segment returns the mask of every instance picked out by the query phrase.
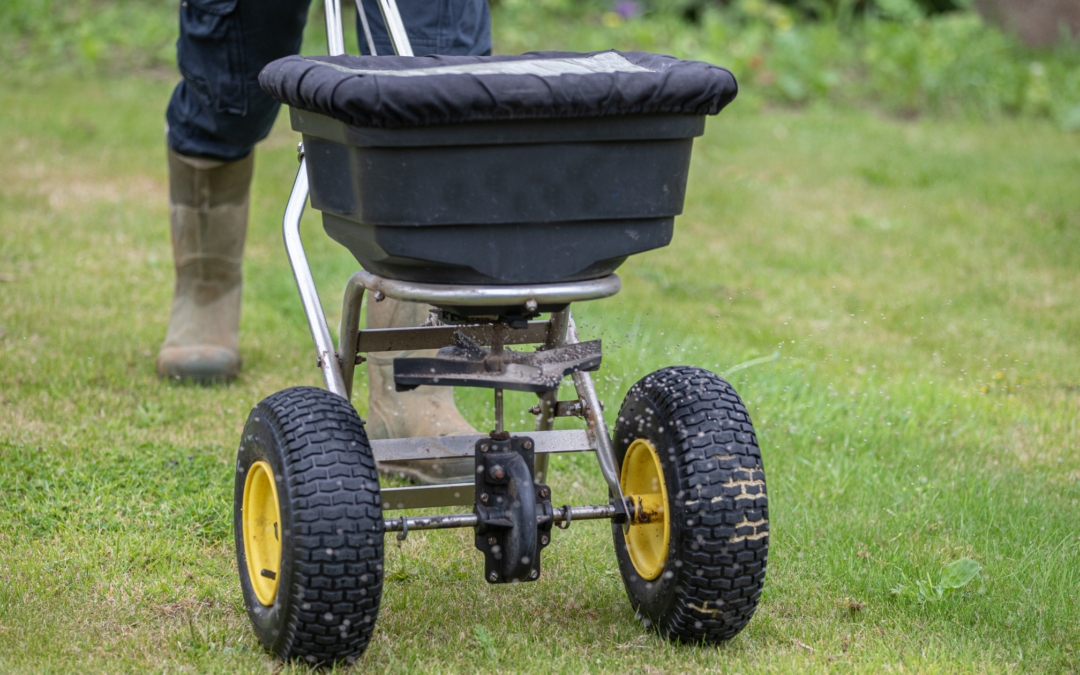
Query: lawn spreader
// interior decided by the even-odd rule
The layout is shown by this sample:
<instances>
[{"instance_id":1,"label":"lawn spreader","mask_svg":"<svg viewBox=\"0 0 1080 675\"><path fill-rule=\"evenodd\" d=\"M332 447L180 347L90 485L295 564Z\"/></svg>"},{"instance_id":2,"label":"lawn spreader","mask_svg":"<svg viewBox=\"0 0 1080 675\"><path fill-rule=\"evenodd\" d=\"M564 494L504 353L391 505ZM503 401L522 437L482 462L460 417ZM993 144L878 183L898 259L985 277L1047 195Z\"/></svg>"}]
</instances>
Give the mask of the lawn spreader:
<instances>
[{"instance_id":1,"label":"lawn spreader","mask_svg":"<svg viewBox=\"0 0 1080 675\"><path fill-rule=\"evenodd\" d=\"M590 373L601 366L601 341L581 341L570 309L573 303L611 297L622 287L615 270L628 256L667 245L683 205L693 139L736 92L731 73L711 65L644 53L540 53L489 57L414 57L394 0L378 0L397 55L364 57L344 56L339 0L325 0L330 57L281 59L266 67L259 81L269 93L290 106L292 126L303 135L300 166L284 216L284 239L327 388L293 387L267 397L251 411L239 446L234 501L235 542L244 601L260 642L274 655L322 664L354 660L365 650L375 627L384 581L384 535L472 527L490 585L540 580L541 560L557 529L586 520L610 520L617 562L630 602L642 623L669 638L686 642L721 642L737 634L753 615L764 583L768 544L768 511L762 462L753 426L736 391L718 375L692 366L667 367L647 375L630 388L610 432ZM370 353L435 348L436 357L395 359L394 382L399 391L421 386L479 387L494 390L495 428L489 434L370 440L351 400L355 367ZM348 248L362 266L346 284L338 346L334 346L298 231L308 193L328 235ZM545 482L551 453L594 452L609 493L607 504L562 505ZM381 488L376 461L474 458L475 482ZM361 305L388 299L431 304L430 318L421 326L359 330ZM535 432L511 435L504 427L503 391L535 392ZM391 511L471 506L465 513L392 518ZM556 417L581 417L584 429L554 430ZM558 401L559 385L571 377L577 398Z\"/></svg>"}]
</instances>

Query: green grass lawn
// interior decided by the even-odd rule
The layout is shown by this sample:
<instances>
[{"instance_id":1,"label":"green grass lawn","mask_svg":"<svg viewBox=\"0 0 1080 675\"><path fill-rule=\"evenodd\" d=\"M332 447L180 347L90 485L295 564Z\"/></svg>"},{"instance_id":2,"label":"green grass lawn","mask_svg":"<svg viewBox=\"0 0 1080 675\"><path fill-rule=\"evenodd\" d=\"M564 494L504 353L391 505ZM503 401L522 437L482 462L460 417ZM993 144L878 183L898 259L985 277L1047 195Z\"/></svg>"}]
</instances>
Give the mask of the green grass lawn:
<instances>
[{"instance_id":1,"label":"green grass lawn","mask_svg":"<svg viewBox=\"0 0 1080 675\"><path fill-rule=\"evenodd\" d=\"M759 612L742 635L720 648L669 644L636 625L616 569L609 527L594 521L556 532L541 582L513 587L488 586L469 530L414 534L399 550L388 537L385 595L375 636L357 671L717 672L808 671L925 672L1076 671L1080 666L1080 353L1080 139L1044 122L900 121L857 110L769 111L736 104L710 123L696 146L687 204L670 247L631 259L622 269L623 293L576 309L584 333L604 338L607 357L597 380L611 420L630 384L662 365L692 364L730 373L758 428L771 498L771 560ZM246 413L260 399L284 387L321 382L281 241L280 220L296 166L295 141L284 120L258 151L245 277L241 376L233 385L202 389L159 381L153 361L165 331L173 278L168 234L163 113L172 81L0 75L0 360L0 672L286 672L260 651L247 624L235 569L231 527L233 460ZM331 326L339 322L341 291L356 263L307 214L306 243ZM556 503L601 503L605 498L600 475L590 456L556 457L552 480ZM981 579L937 602L920 603L910 591L918 580L937 582L942 566L968 556L983 565ZM491 427L492 408L484 391L461 391L460 406L479 427ZM507 410L516 428L526 428L527 395L510 395ZM358 385L354 403L363 415L367 388Z\"/></svg>"}]
</instances>

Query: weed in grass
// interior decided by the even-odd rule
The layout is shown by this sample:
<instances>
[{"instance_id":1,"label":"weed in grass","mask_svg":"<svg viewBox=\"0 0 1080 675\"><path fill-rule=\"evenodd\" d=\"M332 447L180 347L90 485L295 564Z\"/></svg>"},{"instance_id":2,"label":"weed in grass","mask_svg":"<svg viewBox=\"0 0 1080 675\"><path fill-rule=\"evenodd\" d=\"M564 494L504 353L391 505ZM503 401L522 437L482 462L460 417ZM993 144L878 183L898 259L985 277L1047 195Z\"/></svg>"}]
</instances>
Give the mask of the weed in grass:
<instances>
[{"instance_id":1,"label":"weed in grass","mask_svg":"<svg viewBox=\"0 0 1080 675\"><path fill-rule=\"evenodd\" d=\"M489 658L494 658L497 654L497 647L495 641L485 627L481 625L475 625L473 628L473 636L477 646L480 651L482 656Z\"/></svg>"},{"instance_id":2,"label":"weed in grass","mask_svg":"<svg viewBox=\"0 0 1080 675\"><path fill-rule=\"evenodd\" d=\"M939 581L935 583L929 575L924 579L917 579L913 582L898 585L892 589L891 594L898 596L916 598L919 603L932 602L939 602L966 586L978 577L982 566L969 558L962 558L942 568L939 575ZM980 587L980 591L985 593L985 587Z\"/></svg>"}]
</instances>

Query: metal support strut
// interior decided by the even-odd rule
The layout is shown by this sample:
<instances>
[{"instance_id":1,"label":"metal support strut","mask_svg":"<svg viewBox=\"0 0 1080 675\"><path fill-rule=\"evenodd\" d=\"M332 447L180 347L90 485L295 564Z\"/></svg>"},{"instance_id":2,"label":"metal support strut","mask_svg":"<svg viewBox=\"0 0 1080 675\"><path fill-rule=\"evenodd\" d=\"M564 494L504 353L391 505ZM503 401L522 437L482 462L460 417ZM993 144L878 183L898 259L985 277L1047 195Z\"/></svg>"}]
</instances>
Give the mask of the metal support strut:
<instances>
[{"instance_id":1,"label":"metal support strut","mask_svg":"<svg viewBox=\"0 0 1080 675\"><path fill-rule=\"evenodd\" d=\"M328 390L348 399L348 393L316 288L300 236L299 227L309 190L306 159L301 159L300 165L283 219L283 232L286 250L298 288L302 303L316 349L316 363L321 370Z\"/></svg>"},{"instance_id":2,"label":"metal support strut","mask_svg":"<svg viewBox=\"0 0 1080 675\"><path fill-rule=\"evenodd\" d=\"M616 502L616 510L615 521L623 524L628 522L630 514L620 484L619 468L598 397L590 373L580 371L573 374L572 378L579 398L583 405L583 411L590 443L594 450L603 475ZM574 344L579 342L577 330L572 315L567 318L566 337L566 344Z\"/></svg>"}]
</instances>

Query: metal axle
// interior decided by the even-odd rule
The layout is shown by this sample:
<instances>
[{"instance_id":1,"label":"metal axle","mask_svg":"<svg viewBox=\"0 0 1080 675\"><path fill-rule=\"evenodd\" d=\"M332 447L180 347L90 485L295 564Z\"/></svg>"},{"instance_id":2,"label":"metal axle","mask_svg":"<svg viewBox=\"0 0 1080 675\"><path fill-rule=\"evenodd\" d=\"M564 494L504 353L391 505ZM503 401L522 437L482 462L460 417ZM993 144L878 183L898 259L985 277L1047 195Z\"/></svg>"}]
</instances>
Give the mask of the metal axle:
<instances>
[{"instance_id":1,"label":"metal axle","mask_svg":"<svg viewBox=\"0 0 1080 675\"><path fill-rule=\"evenodd\" d=\"M384 528L386 532L397 532L417 530L429 530L474 527L478 524L478 517L474 514L462 514L392 518L384 519ZM615 507L612 505L573 506L555 507L553 513L555 523L567 522L567 512L571 521L586 520L609 519L615 515Z\"/></svg>"}]
</instances>

